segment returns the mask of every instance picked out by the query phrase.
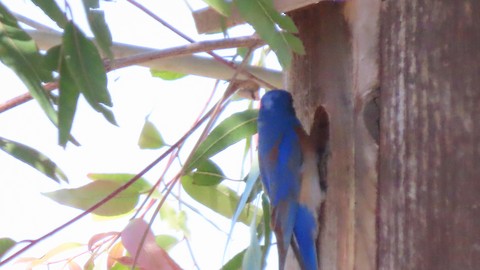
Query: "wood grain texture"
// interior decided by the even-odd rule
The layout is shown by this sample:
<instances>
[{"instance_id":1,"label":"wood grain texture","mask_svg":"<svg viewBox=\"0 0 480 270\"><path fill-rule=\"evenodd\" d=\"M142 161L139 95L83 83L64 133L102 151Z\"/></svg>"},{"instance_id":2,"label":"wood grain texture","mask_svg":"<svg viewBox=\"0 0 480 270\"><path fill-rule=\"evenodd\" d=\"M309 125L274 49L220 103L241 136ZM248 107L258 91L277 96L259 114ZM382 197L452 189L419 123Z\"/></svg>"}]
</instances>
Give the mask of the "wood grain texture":
<instances>
[{"instance_id":1,"label":"wood grain texture","mask_svg":"<svg viewBox=\"0 0 480 270\"><path fill-rule=\"evenodd\" d=\"M354 269L359 270L377 269L376 261L377 243L376 218L378 170L377 166L378 156L378 143L379 117L379 104L374 102L378 98L379 80L379 34L380 28L379 24L380 6L381 0L348 1L344 12L352 30L353 74L352 78L353 82L352 89L354 100L354 138L355 142L354 151L355 173L355 199L354 212L355 216L354 231Z\"/></svg>"},{"instance_id":2,"label":"wood grain texture","mask_svg":"<svg viewBox=\"0 0 480 270\"><path fill-rule=\"evenodd\" d=\"M446 1L409 0L405 1L385 1L381 16L381 56L382 60L381 77L381 113L379 183L379 238L378 269L463 269L479 269L480 263L480 28L480 1Z\"/></svg>"},{"instance_id":3,"label":"wood grain texture","mask_svg":"<svg viewBox=\"0 0 480 270\"><path fill-rule=\"evenodd\" d=\"M323 136L317 127L325 124L322 117L318 117L318 108L322 107L328 115L328 148L329 153L326 167L327 199L324 206L320 241L320 265L322 270L339 269L376 269L376 209L377 159L378 147L367 127L366 115L365 110L378 88L378 25L379 1L370 0L366 4L361 1L337 2L322 2L290 13L300 31L299 35L306 48L306 55L294 57L293 64L286 77L286 87L293 93L297 114L305 127L312 127L312 136ZM379 116L373 115L374 123Z\"/></svg>"},{"instance_id":4,"label":"wood grain texture","mask_svg":"<svg viewBox=\"0 0 480 270\"><path fill-rule=\"evenodd\" d=\"M354 227L354 143L353 134L354 122L352 117L354 109L352 91L352 82L351 78L352 68L350 37L350 30L343 14L344 3L321 3L314 6L290 13L300 31L299 36L304 43L307 53L303 56L295 56L287 78L287 88L293 93L297 115L307 129L314 124L314 114L318 106L323 106L328 114L329 118L329 153L327 165L327 197L324 208L319 246L320 260L320 269L324 270L343 269L353 269Z\"/></svg>"}]
</instances>

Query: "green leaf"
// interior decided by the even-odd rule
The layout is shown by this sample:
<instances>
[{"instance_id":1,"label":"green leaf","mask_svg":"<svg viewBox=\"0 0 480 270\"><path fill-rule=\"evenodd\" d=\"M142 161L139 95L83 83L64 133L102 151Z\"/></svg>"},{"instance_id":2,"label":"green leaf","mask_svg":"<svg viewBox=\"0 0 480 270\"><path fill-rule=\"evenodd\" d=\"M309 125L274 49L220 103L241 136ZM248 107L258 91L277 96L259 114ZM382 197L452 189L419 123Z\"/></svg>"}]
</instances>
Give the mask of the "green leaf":
<instances>
[{"instance_id":1,"label":"green leaf","mask_svg":"<svg viewBox=\"0 0 480 270\"><path fill-rule=\"evenodd\" d=\"M66 65L66 62L63 56L63 48L60 44L51 48L47 52L44 58L45 65L49 70L58 72L60 74L59 83L58 110L58 121L59 141L59 145L65 147L67 142L70 140L75 144L76 142L70 134L80 92L71 74Z\"/></svg>"},{"instance_id":2,"label":"green leaf","mask_svg":"<svg viewBox=\"0 0 480 270\"><path fill-rule=\"evenodd\" d=\"M251 191L249 191L245 187L244 193L248 191L248 193L249 192L247 200L247 202L251 202L256 199L261 192L263 192L263 186L260 180L259 181L260 177L258 176L257 180L255 182ZM250 177L250 174L244 178L245 183L246 182L247 182ZM242 195L243 197L243 192Z\"/></svg>"},{"instance_id":3,"label":"green leaf","mask_svg":"<svg viewBox=\"0 0 480 270\"><path fill-rule=\"evenodd\" d=\"M146 118L138 142L139 147L142 149L158 149L166 145L160 133L156 127Z\"/></svg>"},{"instance_id":4,"label":"green leaf","mask_svg":"<svg viewBox=\"0 0 480 270\"><path fill-rule=\"evenodd\" d=\"M264 247L262 250L262 259L264 266L266 263L266 259L267 255L269 252L272 242L272 233L270 225L271 223L271 212L269 200L267 198L266 194L263 194L262 197L263 220L264 232Z\"/></svg>"},{"instance_id":5,"label":"green leaf","mask_svg":"<svg viewBox=\"0 0 480 270\"><path fill-rule=\"evenodd\" d=\"M51 199L61 204L79 209L86 210L106 197L121 186L123 184L112 181L99 180L78 188L68 189L63 189L51 192L43 193L42 194ZM92 212L95 214L102 216L114 216L126 213L135 208L139 198L139 192L133 188L129 187L107 202Z\"/></svg>"},{"instance_id":6,"label":"green leaf","mask_svg":"<svg viewBox=\"0 0 480 270\"><path fill-rule=\"evenodd\" d=\"M253 189L258 181L260 174L258 159L256 155L255 156L253 160L250 172L246 181L246 185L243 193L242 194L235 213L232 219L231 233L233 230L233 226L241 212L247 204L247 200L248 200Z\"/></svg>"},{"instance_id":7,"label":"green leaf","mask_svg":"<svg viewBox=\"0 0 480 270\"><path fill-rule=\"evenodd\" d=\"M289 45L293 51L301 55L305 54L305 49L301 40L297 37L292 34L288 33L284 33L283 37L286 39Z\"/></svg>"},{"instance_id":8,"label":"green leaf","mask_svg":"<svg viewBox=\"0 0 480 270\"><path fill-rule=\"evenodd\" d=\"M3 63L14 71L27 87L32 96L40 105L50 120L56 125L57 123L57 114L49 97L42 86L42 82L50 81L52 78L50 71L45 66L42 57L38 51L36 44L27 33L20 28L15 17L11 15L4 5L0 3L0 59Z\"/></svg>"},{"instance_id":9,"label":"green leaf","mask_svg":"<svg viewBox=\"0 0 480 270\"><path fill-rule=\"evenodd\" d=\"M108 26L105 20L104 11L96 9L89 9L87 12L87 16L90 27L95 37L95 41L102 51L108 58L113 59L113 52L111 51L112 41L112 37Z\"/></svg>"},{"instance_id":10,"label":"green leaf","mask_svg":"<svg viewBox=\"0 0 480 270\"><path fill-rule=\"evenodd\" d=\"M255 183L259 182L258 179L260 174L259 167L258 158L254 157L256 158L253 159L250 172L246 181L246 185L244 191L239 199L233 216L231 219L231 224L227 239L226 248L227 248L233 233L234 227L239 218L243 212L246 208L246 207L250 205L247 201L249 198L252 191L255 186Z\"/></svg>"},{"instance_id":11,"label":"green leaf","mask_svg":"<svg viewBox=\"0 0 480 270\"><path fill-rule=\"evenodd\" d=\"M190 232L188 229L186 212L184 211L178 211L167 204L163 204L160 210L160 218L167 223L169 227L175 230L183 232L186 236L190 236Z\"/></svg>"},{"instance_id":12,"label":"green leaf","mask_svg":"<svg viewBox=\"0 0 480 270\"><path fill-rule=\"evenodd\" d=\"M182 188L194 199L217 213L222 215L231 220L239 201L239 196L231 189L223 185L209 186L199 186L194 184L192 176L186 175L181 178ZM250 204L247 204L239 216L238 221L248 225L250 224L255 213L259 216L258 221L261 216L261 210ZM257 212L254 211L257 209Z\"/></svg>"},{"instance_id":13,"label":"green leaf","mask_svg":"<svg viewBox=\"0 0 480 270\"><path fill-rule=\"evenodd\" d=\"M32 0L32 2L44 11L46 15L50 17L60 28L64 28L68 21L64 13L57 4L55 0Z\"/></svg>"},{"instance_id":14,"label":"green leaf","mask_svg":"<svg viewBox=\"0 0 480 270\"><path fill-rule=\"evenodd\" d=\"M242 267L245 269L262 269L262 251L259 243L257 237L255 222L255 220L253 220L251 225L250 226L250 244L245 253L243 259L242 263Z\"/></svg>"},{"instance_id":15,"label":"green leaf","mask_svg":"<svg viewBox=\"0 0 480 270\"><path fill-rule=\"evenodd\" d=\"M0 149L6 152L12 156L20 160L34 168L48 177L52 179L57 182L63 181L68 182L68 180L66 176L56 164L47 157L41 153L34 149L23 144L0 137Z\"/></svg>"},{"instance_id":16,"label":"green leaf","mask_svg":"<svg viewBox=\"0 0 480 270\"><path fill-rule=\"evenodd\" d=\"M247 22L251 24L261 38L267 42L268 44L276 54L281 65L285 68L290 65L292 57L292 51L299 53L299 54L304 53L304 49L299 39L290 33L296 33L298 30L290 18L277 12L274 7L272 0L234 0L240 14ZM277 25L280 29L277 29Z\"/></svg>"},{"instance_id":17,"label":"green leaf","mask_svg":"<svg viewBox=\"0 0 480 270\"><path fill-rule=\"evenodd\" d=\"M62 46L60 45L56 45L47 50L46 54L44 56L44 64L47 69L51 71L59 71L63 62Z\"/></svg>"},{"instance_id":18,"label":"green leaf","mask_svg":"<svg viewBox=\"0 0 480 270\"><path fill-rule=\"evenodd\" d=\"M242 112L236 113L227 118L214 128L204 141L201 143L196 151L193 155L190 163L186 167L186 172L188 172L195 168L201 163L207 160L211 157L227 148L227 147L255 134L257 131L257 124L258 110L247 110Z\"/></svg>"},{"instance_id":19,"label":"green leaf","mask_svg":"<svg viewBox=\"0 0 480 270\"><path fill-rule=\"evenodd\" d=\"M61 61L59 85L59 98L58 115L59 121L58 125L59 129L59 144L65 147L67 143L70 138L70 135L80 93L72 75L66 66L64 59L62 57Z\"/></svg>"},{"instance_id":20,"label":"green leaf","mask_svg":"<svg viewBox=\"0 0 480 270\"><path fill-rule=\"evenodd\" d=\"M242 268L242 264L244 256L247 250L248 249L244 249L244 250L240 252L237 254L224 265L221 269L222 270L241 270Z\"/></svg>"},{"instance_id":21,"label":"green leaf","mask_svg":"<svg viewBox=\"0 0 480 270\"><path fill-rule=\"evenodd\" d=\"M184 77L188 75L186 74L170 71L162 71L151 69L150 68L150 72L153 77L157 77L162 79L164 80L171 81L179 79Z\"/></svg>"},{"instance_id":22,"label":"green leaf","mask_svg":"<svg viewBox=\"0 0 480 270\"><path fill-rule=\"evenodd\" d=\"M95 9L100 7L99 0L82 0L85 8L90 8Z\"/></svg>"},{"instance_id":23,"label":"green leaf","mask_svg":"<svg viewBox=\"0 0 480 270\"><path fill-rule=\"evenodd\" d=\"M225 178L219 166L212 161L208 160L199 165L197 169L189 175L193 177L193 183L197 185L204 186L209 186L218 184Z\"/></svg>"},{"instance_id":24,"label":"green leaf","mask_svg":"<svg viewBox=\"0 0 480 270\"><path fill-rule=\"evenodd\" d=\"M231 2L224 0L202 0L222 15L226 17L229 17L231 14Z\"/></svg>"},{"instance_id":25,"label":"green leaf","mask_svg":"<svg viewBox=\"0 0 480 270\"><path fill-rule=\"evenodd\" d=\"M135 174L115 173L116 174L102 173L90 173L86 176L90 179L94 181L110 181L118 183L123 185L129 181L136 176ZM128 189L134 191L138 192L140 194L148 193L151 190L152 186L145 178L142 177L137 180L131 185L130 185Z\"/></svg>"},{"instance_id":26,"label":"green leaf","mask_svg":"<svg viewBox=\"0 0 480 270\"><path fill-rule=\"evenodd\" d=\"M154 237L157 244L158 245L162 248L167 251L169 250L177 244L178 244L179 240L176 238L170 235L158 235Z\"/></svg>"},{"instance_id":27,"label":"green leaf","mask_svg":"<svg viewBox=\"0 0 480 270\"><path fill-rule=\"evenodd\" d=\"M256 0L258 4L262 7L262 11L269 17L270 17L273 22L277 24L280 28L288 32L293 33L298 33L298 29L291 18L278 12L275 8L272 1L270 0Z\"/></svg>"},{"instance_id":28,"label":"green leaf","mask_svg":"<svg viewBox=\"0 0 480 270\"><path fill-rule=\"evenodd\" d=\"M1 259L3 255L16 244L16 243L17 242L10 238L0 238L0 257Z\"/></svg>"},{"instance_id":29,"label":"green leaf","mask_svg":"<svg viewBox=\"0 0 480 270\"><path fill-rule=\"evenodd\" d=\"M65 28L63 39L64 55L68 69L71 74L75 74L73 78L77 87L84 96L88 102L94 109L103 114L105 118L113 124L116 124L112 114L106 106L112 107L112 102L107 89L107 80L104 66L101 58L93 42L87 38L81 30L70 21Z\"/></svg>"}]
</instances>

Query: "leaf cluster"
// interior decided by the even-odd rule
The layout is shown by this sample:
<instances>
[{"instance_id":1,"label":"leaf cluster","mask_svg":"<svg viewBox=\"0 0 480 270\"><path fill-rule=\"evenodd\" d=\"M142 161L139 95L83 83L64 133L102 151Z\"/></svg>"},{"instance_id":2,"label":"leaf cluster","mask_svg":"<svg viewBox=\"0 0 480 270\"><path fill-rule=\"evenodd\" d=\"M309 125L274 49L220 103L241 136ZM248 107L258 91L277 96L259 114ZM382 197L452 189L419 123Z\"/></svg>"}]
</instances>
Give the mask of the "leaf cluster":
<instances>
[{"instance_id":1,"label":"leaf cluster","mask_svg":"<svg viewBox=\"0 0 480 270\"><path fill-rule=\"evenodd\" d=\"M230 16L234 8L238 11L242 18L250 24L254 28L256 32L270 47L276 54L279 61L282 67L288 68L291 62L293 53L304 54L305 52L303 45L300 39L294 35L298 33L298 30L291 18L284 14L279 13L275 8L272 0L235 0L231 1L227 0L203 0L209 5L226 18Z\"/></svg>"},{"instance_id":2,"label":"leaf cluster","mask_svg":"<svg viewBox=\"0 0 480 270\"><path fill-rule=\"evenodd\" d=\"M116 125L116 120L112 111L113 103L108 90L106 61L113 59L112 37L99 0L82 0L83 10L93 37L88 37L72 18L68 0L62 9L55 0L32 0L62 31L61 43L45 51L38 50L36 43L19 24L17 20L4 4L0 3L0 61L12 69L23 82L51 122L58 128L58 144L64 147L70 142L78 144L71 133L78 102L81 96L88 102L89 106L100 114L110 123ZM84 265L84 269L93 269L98 253L108 252L108 269L128 269L134 265L150 269L179 269L178 265L164 252L181 241L178 237L167 234L154 235L149 224L144 221L144 216L137 217L138 212L149 198L153 204L158 202L158 215L162 221L188 239L189 235L186 212L163 203L168 193L159 189L159 182L155 184L138 174L112 173L93 173L88 175L91 181L82 186L42 193L47 197L61 204L88 212L100 217L120 218L137 212L134 217L122 232L102 233L93 236L87 246L91 256ZM258 167L253 166L250 172L241 182L245 184L245 190L240 194L229 186L221 167L212 160L214 156L231 146L242 141L246 142L245 158L251 149L252 136L256 134L257 110L250 109L229 116L215 127L199 144L183 167L182 172L178 179L183 191L193 200L207 207L220 215L232 220L230 236L237 221L251 227L251 245L231 259L222 269L238 269L244 266L261 268L271 244L271 238L268 201L263 197L262 208L258 206L258 198L261 190ZM227 18L234 7L276 54L281 65L286 69L290 64L293 53L304 53L303 45L295 35L298 31L291 19L275 10L272 0L204 0L212 7ZM54 162L38 151L21 143L0 137L0 149L30 166L57 182L68 181L66 176ZM166 143L157 127L147 117L140 134L138 144L141 149L155 150L168 148L176 152L181 146ZM65 243L48 252L41 258L30 258L23 261L33 266L45 263L52 257L68 250L85 246L77 243ZM151 70L152 76L168 80L180 79L187 75L168 71ZM8 238L0 238L0 257L17 244L15 240ZM73 269L79 268L73 260L68 259L68 266ZM115 194L109 201L104 199Z\"/></svg>"}]
</instances>

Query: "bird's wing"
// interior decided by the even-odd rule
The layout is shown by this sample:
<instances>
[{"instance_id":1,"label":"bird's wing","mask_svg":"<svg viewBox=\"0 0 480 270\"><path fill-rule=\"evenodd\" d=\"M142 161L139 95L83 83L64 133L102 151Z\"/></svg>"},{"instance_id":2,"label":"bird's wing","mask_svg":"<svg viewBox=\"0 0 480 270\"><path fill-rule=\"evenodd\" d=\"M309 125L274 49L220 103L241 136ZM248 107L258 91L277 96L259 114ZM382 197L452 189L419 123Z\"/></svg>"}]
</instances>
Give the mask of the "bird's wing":
<instances>
[{"instance_id":1,"label":"bird's wing","mask_svg":"<svg viewBox=\"0 0 480 270\"><path fill-rule=\"evenodd\" d=\"M293 126L291 128L287 128L280 134L276 134L275 139L276 141L272 148L265 153L261 154L260 163L262 170L263 181L271 201L272 209L272 215L271 224L276 236L279 253L280 265L280 269L283 269L287 252L290 245L294 229L300 191L300 175L302 160L302 156L301 149L298 137Z\"/></svg>"}]
</instances>

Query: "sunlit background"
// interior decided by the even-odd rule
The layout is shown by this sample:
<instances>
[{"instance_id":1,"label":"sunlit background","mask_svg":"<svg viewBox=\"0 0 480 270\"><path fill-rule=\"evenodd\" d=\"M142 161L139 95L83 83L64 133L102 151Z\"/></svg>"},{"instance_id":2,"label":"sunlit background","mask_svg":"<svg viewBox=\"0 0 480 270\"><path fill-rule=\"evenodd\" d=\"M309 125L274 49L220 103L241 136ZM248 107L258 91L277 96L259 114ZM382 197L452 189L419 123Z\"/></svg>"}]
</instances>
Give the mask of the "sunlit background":
<instances>
[{"instance_id":1,"label":"sunlit background","mask_svg":"<svg viewBox=\"0 0 480 270\"><path fill-rule=\"evenodd\" d=\"M130 67L108 73L109 88L114 104L113 110L119 127L110 124L99 114L89 107L84 100L80 100L73 127L72 133L81 144L81 148L69 144L65 150L57 144L57 131L34 100L0 114L0 136L25 144L40 151L56 162L69 178L70 184L58 184L5 153L0 151L0 237L9 237L17 241L37 238L74 217L82 211L61 205L45 197L40 193L85 185L88 173L137 173L162 153L166 148L158 150L141 150L137 143L146 115L157 126L166 142L172 144L188 130L204 107L215 85L215 80L191 75L173 82L152 77L148 68ZM191 233L190 240L193 255L200 269L219 269L231 257L248 246L250 237L248 227L238 222L224 260L223 257L230 221L195 203L196 208L205 216L201 216L182 206L188 213L188 227ZM114 41L156 48L165 48L187 43L125 1L102 2L101 3L107 17ZM36 246L20 257L39 257L58 244L71 241L85 243L96 233L122 230L128 222L129 215L122 220L96 222L90 215L80 221ZM198 36L189 8L198 9L205 6L203 1L181 1L139 1L175 27L195 40L222 38L223 34ZM28 91L11 70L0 64L0 104ZM244 145L238 145L215 157L225 174L234 179L240 179ZM11 9L52 27L56 27L41 11L28 1L1 1ZM183 269L194 269L195 265L185 242L181 241L169 254ZM235 111L246 109L250 101L235 101L222 116L224 117ZM229 31L231 36L247 35L254 32L249 26L240 26ZM147 174L146 178L152 183L156 181L162 169L161 165ZM153 227L155 233L163 232L182 237L179 233L160 225ZM217 101L227 86L226 82L221 82L213 101ZM271 252L269 269L276 265L276 252ZM24 269L24 265L11 263L5 267L11 269ZM83 21L83 14L73 14L77 23ZM61 263L51 265L50 269L60 269L66 265ZM178 206L178 202L172 198L168 203L173 206ZM271 66L278 68L278 64L270 59ZM234 51L226 51L223 55L234 55ZM188 152L184 151L180 156L185 159ZM106 265L97 265L97 269L104 269ZM194 203L184 195L185 202ZM205 219L213 221L218 228L209 223ZM43 265L37 269L48 269ZM68 1L76 4L81 1ZM243 187L235 184L236 189Z\"/></svg>"}]
</instances>

